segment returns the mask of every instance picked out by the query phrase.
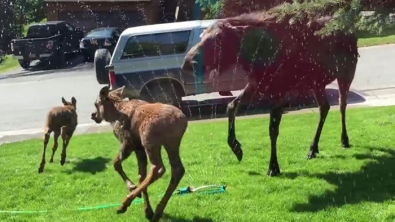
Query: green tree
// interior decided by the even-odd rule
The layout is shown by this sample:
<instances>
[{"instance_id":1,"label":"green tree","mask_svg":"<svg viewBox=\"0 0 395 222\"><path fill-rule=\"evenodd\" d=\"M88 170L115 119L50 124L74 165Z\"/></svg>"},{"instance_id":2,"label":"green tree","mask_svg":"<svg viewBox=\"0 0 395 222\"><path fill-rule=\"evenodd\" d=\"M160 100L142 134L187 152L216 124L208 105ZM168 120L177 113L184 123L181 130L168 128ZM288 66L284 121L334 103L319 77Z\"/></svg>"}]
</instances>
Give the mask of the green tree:
<instances>
[{"instance_id":1,"label":"green tree","mask_svg":"<svg viewBox=\"0 0 395 222\"><path fill-rule=\"evenodd\" d=\"M44 0L14 0L12 1L14 13L16 17L23 21L23 23L27 24L40 21L46 17L45 13Z\"/></svg>"},{"instance_id":2,"label":"green tree","mask_svg":"<svg viewBox=\"0 0 395 222\"><path fill-rule=\"evenodd\" d=\"M0 0L0 6L2 10L2 13L0 13L0 49L4 51L9 51L9 43L12 39L22 35L23 30L23 26L30 23L40 21L45 18L45 8L42 0Z\"/></svg>"},{"instance_id":3,"label":"green tree","mask_svg":"<svg viewBox=\"0 0 395 222\"><path fill-rule=\"evenodd\" d=\"M320 16L329 15L334 15L336 18L329 23L324 29L319 32L321 34L327 34L337 30L342 30L348 32L363 31L371 33L381 33L392 25L389 21L389 14L394 12L395 6L395 0L256 0L252 2L241 0L196 0L202 7L203 11L208 11L205 18L221 18L228 17L259 10L269 10L280 14L280 19L287 15L291 15L297 20L307 16L310 19ZM364 16L360 13L365 10L375 10L371 16Z\"/></svg>"},{"instance_id":4,"label":"green tree","mask_svg":"<svg viewBox=\"0 0 395 222\"><path fill-rule=\"evenodd\" d=\"M295 0L291 3L286 3L271 9L272 12L280 13L280 19L287 15L292 16L294 20L299 20L304 17L311 19L321 16L332 15L336 17L317 33L325 35L339 30L347 32L367 31L373 33L380 33L392 25L389 20L389 14L394 12L395 5L395 1L375 1L375 2L367 0L311 0L307 1L299 0ZM365 16L360 13L364 10L371 10L375 10L371 16Z\"/></svg>"},{"instance_id":5,"label":"green tree","mask_svg":"<svg viewBox=\"0 0 395 222\"><path fill-rule=\"evenodd\" d=\"M2 9L3 13L0 14L0 50L4 51L6 52L9 48L9 42L14 36L15 38L15 33L13 29L13 26L15 22L11 1L5 0L1 1L0 2L0 6Z\"/></svg>"},{"instance_id":6,"label":"green tree","mask_svg":"<svg viewBox=\"0 0 395 222\"><path fill-rule=\"evenodd\" d=\"M196 0L196 1L200 6L204 14L204 18L207 19L212 19L217 18L219 17L223 7L223 1L219 0Z\"/></svg>"},{"instance_id":7,"label":"green tree","mask_svg":"<svg viewBox=\"0 0 395 222\"><path fill-rule=\"evenodd\" d=\"M248 13L259 10L268 10L271 8L284 3L288 2L292 2L292 0L256 0L252 1L240 0L220 0L218 1L222 1L222 7L220 11L220 18L235 16L245 13Z\"/></svg>"}]
</instances>

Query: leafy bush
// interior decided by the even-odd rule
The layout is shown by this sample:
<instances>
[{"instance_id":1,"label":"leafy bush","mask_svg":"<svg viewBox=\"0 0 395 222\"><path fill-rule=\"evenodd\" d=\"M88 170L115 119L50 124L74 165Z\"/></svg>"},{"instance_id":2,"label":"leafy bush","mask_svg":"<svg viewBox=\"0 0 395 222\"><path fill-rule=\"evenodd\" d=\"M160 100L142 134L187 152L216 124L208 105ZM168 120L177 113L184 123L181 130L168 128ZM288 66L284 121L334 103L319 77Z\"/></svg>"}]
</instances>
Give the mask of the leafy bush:
<instances>
[{"instance_id":1,"label":"leafy bush","mask_svg":"<svg viewBox=\"0 0 395 222\"><path fill-rule=\"evenodd\" d=\"M306 16L311 19L319 16L328 15L333 15L337 18L333 20L323 29L319 31L320 34L328 34L334 31L341 30L347 32L355 32L375 34L381 35L391 29L389 14L395 11L395 1L393 0L340 0L255 0L251 2L240 0L196 0L200 5L205 14L205 18L213 18L235 16L244 13L259 10L270 10L280 14L280 18L290 14L296 20ZM360 13L364 10L375 10L371 16L365 16Z\"/></svg>"}]
</instances>

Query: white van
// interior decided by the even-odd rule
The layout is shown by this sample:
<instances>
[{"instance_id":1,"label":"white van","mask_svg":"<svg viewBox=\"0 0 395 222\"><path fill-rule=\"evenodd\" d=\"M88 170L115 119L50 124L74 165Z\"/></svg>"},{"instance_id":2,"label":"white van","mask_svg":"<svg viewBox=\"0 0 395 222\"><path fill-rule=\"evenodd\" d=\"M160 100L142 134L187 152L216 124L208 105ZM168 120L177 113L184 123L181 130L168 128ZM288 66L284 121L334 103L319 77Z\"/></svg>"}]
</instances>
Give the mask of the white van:
<instances>
[{"instance_id":1,"label":"white van","mask_svg":"<svg viewBox=\"0 0 395 222\"><path fill-rule=\"evenodd\" d=\"M126 86L125 97L132 98L138 97L149 102L161 102L179 106L182 97L204 93L210 93L220 91L213 84L203 78L203 73L187 74L183 73L181 69L186 53L200 40L200 36L203 30L212 25L217 20L198 20L193 21L159 24L135 27L124 30L121 35L112 56L106 49L100 49L95 52L95 62L96 76L99 84L109 84L114 89L119 87ZM245 85L245 80L243 79L238 86L231 86L227 85L226 91L230 91L242 89Z\"/></svg>"}]
</instances>

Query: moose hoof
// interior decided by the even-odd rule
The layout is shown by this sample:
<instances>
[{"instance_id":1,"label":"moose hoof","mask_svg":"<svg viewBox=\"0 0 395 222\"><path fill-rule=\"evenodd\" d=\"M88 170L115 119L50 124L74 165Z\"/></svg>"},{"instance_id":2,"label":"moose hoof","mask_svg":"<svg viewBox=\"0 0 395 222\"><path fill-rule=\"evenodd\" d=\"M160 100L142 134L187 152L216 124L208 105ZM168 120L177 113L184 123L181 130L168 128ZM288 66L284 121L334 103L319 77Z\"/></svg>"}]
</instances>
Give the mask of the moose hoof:
<instances>
[{"instance_id":1,"label":"moose hoof","mask_svg":"<svg viewBox=\"0 0 395 222\"><path fill-rule=\"evenodd\" d=\"M228 139L228 144L234 154L240 163L241 159L242 161L243 156L243 152L241 144L235 139L236 140Z\"/></svg>"},{"instance_id":2,"label":"moose hoof","mask_svg":"<svg viewBox=\"0 0 395 222\"><path fill-rule=\"evenodd\" d=\"M274 163L270 163L269 168L267 174L269 176L276 176L280 174L280 169L278 164L277 161Z\"/></svg>"},{"instance_id":3,"label":"moose hoof","mask_svg":"<svg viewBox=\"0 0 395 222\"><path fill-rule=\"evenodd\" d=\"M267 175L271 177L273 176L277 176L281 173L280 172L279 168L275 169L269 169L267 173Z\"/></svg>"},{"instance_id":4,"label":"moose hoof","mask_svg":"<svg viewBox=\"0 0 395 222\"><path fill-rule=\"evenodd\" d=\"M341 139L342 147L345 148L349 148L350 146L348 137L346 137L348 136L344 137Z\"/></svg>"},{"instance_id":5,"label":"moose hoof","mask_svg":"<svg viewBox=\"0 0 395 222\"><path fill-rule=\"evenodd\" d=\"M150 221L151 222L158 222L162 216L162 214L157 213L155 214L154 214Z\"/></svg>"},{"instance_id":6,"label":"moose hoof","mask_svg":"<svg viewBox=\"0 0 395 222\"><path fill-rule=\"evenodd\" d=\"M309 160L315 158L316 158L316 156L318 153L314 151L309 151L308 155L307 153L307 158L305 159Z\"/></svg>"},{"instance_id":7,"label":"moose hoof","mask_svg":"<svg viewBox=\"0 0 395 222\"><path fill-rule=\"evenodd\" d=\"M122 214L126 212L127 211L127 207L122 205L117 211L117 214Z\"/></svg>"},{"instance_id":8,"label":"moose hoof","mask_svg":"<svg viewBox=\"0 0 395 222\"><path fill-rule=\"evenodd\" d=\"M151 206L147 206L149 207L145 207L144 212L145 210L145 215L146 219L150 220L151 221L153 219L154 215L154 213Z\"/></svg>"},{"instance_id":9,"label":"moose hoof","mask_svg":"<svg viewBox=\"0 0 395 222\"><path fill-rule=\"evenodd\" d=\"M53 159L50 159L49 163L53 163L54 162Z\"/></svg>"},{"instance_id":10,"label":"moose hoof","mask_svg":"<svg viewBox=\"0 0 395 222\"><path fill-rule=\"evenodd\" d=\"M43 173L43 168L40 167L38 170L38 173Z\"/></svg>"},{"instance_id":11,"label":"moose hoof","mask_svg":"<svg viewBox=\"0 0 395 222\"><path fill-rule=\"evenodd\" d=\"M317 146L312 146L311 145L310 150L307 155L307 159L306 157L307 160L311 159L316 158L316 155L319 154L319 151Z\"/></svg>"}]
</instances>

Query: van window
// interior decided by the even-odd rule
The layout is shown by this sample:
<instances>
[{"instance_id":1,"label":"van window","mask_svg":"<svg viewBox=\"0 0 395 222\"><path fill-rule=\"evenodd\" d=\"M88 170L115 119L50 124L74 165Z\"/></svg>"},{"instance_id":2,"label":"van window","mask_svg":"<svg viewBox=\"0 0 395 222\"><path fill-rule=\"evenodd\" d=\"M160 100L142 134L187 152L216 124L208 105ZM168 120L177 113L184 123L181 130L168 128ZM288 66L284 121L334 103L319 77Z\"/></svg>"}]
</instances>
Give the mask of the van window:
<instances>
[{"instance_id":1,"label":"van window","mask_svg":"<svg viewBox=\"0 0 395 222\"><path fill-rule=\"evenodd\" d=\"M180 54L185 53L189 42L190 30L186 31L182 31L166 33L161 33L144 35L136 36L131 37L127 42L122 54L121 59L126 59L143 57L158 56L176 54Z\"/></svg>"}]
</instances>

